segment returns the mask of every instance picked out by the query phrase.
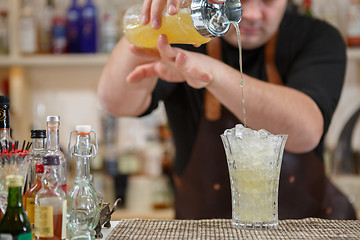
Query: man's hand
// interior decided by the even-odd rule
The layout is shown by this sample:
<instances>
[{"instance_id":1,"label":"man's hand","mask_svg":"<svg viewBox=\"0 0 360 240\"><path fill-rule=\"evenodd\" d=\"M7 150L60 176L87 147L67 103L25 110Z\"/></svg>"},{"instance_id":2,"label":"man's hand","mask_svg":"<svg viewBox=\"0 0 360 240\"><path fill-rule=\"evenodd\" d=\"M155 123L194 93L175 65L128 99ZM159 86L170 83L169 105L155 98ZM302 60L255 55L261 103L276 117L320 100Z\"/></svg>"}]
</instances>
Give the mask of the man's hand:
<instances>
[{"instance_id":1,"label":"man's hand","mask_svg":"<svg viewBox=\"0 0 360 240\"><path fill-rule=\"evenodd\" d=\"M186 81L192 88L202 88L209 84L212 80L211 69L205 62L213 60L205 55L187 51L177 48L171 47L168 43L166 35L160 35L158 41L157 49L143 49L133 46L131 49L134 54L141 57L149 60L149 61L137 67L128 75L127 80L129 82L139 82L147 78L160 78L169 82L182 82Z\"/></svg>"},{"instance_id":2,"label":"man's hand","mask_svg":"<svg viewBox=\"0 0 360 240\"><path fill-rule=\"evenodd\" d=\"M180 3L181 0L167 0L169 1L163 0L144 0L141 13L142 18L141 19L141 24L145 25L149 23L150 19L152 28L157 29L161 28L162 20L162 13L164 9L164 8L166 4L166 10L169 15L175 15L178 11Z\"/></svg>"}]
</instances>

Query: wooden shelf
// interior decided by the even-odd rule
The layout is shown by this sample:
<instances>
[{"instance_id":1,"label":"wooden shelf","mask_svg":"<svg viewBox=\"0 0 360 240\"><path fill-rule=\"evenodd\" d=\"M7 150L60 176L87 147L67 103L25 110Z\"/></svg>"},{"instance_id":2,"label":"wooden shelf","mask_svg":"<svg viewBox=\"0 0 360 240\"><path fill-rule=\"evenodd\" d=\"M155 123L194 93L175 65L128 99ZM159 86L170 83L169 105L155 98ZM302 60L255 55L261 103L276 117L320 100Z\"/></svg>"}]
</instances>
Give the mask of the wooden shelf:
<instances>
[{"instance_id":1,"label":"wooden shelf","mask_svg":"<svg viewBox=\"0 0 360 240\"><path fill-rule=\"evenodd\" d=\"M63 55L44 55L22 56L15 57L7 56L0 56L0 66L6 67L13 66L103 66L106 62L108 58L109 54L65 54Z\"/></svg>"}]
</instances>

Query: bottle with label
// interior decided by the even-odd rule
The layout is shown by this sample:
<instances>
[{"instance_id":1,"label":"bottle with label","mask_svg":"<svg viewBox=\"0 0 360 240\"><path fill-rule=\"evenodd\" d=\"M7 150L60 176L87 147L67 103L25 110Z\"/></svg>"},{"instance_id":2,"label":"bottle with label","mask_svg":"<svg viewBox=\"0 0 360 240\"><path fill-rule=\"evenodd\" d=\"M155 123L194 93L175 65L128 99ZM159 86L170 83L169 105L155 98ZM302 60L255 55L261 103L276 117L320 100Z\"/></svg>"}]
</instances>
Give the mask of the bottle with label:
<instances>
[{"instance_id":1,"label":"bottle with label","mask_svg":"<svg viewBox=\"0 0 360 240\"><path fill-rule=\"evenodd\" d=\"M55 54L62 54L67 52L68 45L66 33L66 20L64 8L63 4L65 4L61 1L57 1L55 7L54 15L52 23L52 53Z\"/></svg>"},{"instance_id":2,"label":"bottle with label","mask_svg":"<svg viewBox=\"0 0 360 240\"><path fill-rule=\"evenodd\" d=\"M150 23L146 25L141 25L141 5L137 5L129 8L124 15L123 25L124 33L129 42L141 47L152 48L156 46L158 37L161 33L167 36L169 43L198 44L203 44L209 42L212 37L222 36L229 30L231 23L236 23L240 22L242 15L242 6L240 0L228 0L221 4L214 4L210 3L206 0L183 0L180 5L180 9L176 15L170 15L165 11L163 11L162 24L161 28L157 30L152 28Z\"/></svg>"},{"instance_id":3,"label":"bottle with label","mask_svg":"<svg viewBox=\"0 0 360 240\"><path fill-rule=\"evenodd\" d=\"M34 4L32 0L25 0L22 8L21 17L19 24L20 39L20 49L23 54L34 54L38 52L39 37L38 36L38 24L36 19L35 14Z\"/></svg>"},{"instance_id":4,"label":"bottle with label","mask_svg":"<svg viewBox=\"0 0 360 240\"><path fill-rule=\"evenodd\" d=\"M0 148L1 152L4 149L8 149L10 143L13 142L10 132L10 122L9 113L10 107L9 96L0 96ZM5 186L2 183L2 181L0 181L0 199L4 200L5 201L0 201L0 216L3 216L2 215L5 211L6 199L7 194Z\"/></svg>"},{"instance_id":5,"label":"bottle with label","mask_svg":"<svg viewBox=\"0 0 360 240\"><path fill-rule=\"evenodd\" d=\"M66 240L66 212L67 204L66 195L59 185L60 160L59 155L47 155L43 157L44 175L42 179L41 188L35 196L35 211L34 218L35 224L34 229L35 235L37 240L57 239Z\"/></svg>"},{"instance_id":6,"label":"bottle with label","mask_svg":"<svg viewBox=\"0 0 360 240\"><path fill-rule=\"evenodd\" d=\"M104 1L105 6L104 8L104 12L102 16L101 33L101 41L102 51L106 53L110 53L113 49L117 43L119 39L119 31L118 27L119 17L119 12L118 7L114 0L109 0L105 2Z\"/></svg>"},{"instance_id":7,"label":"bottle with label","mask_svg":"<svg viewBox=\"0 0 360 240\"><path fill-rule=\"evenodd\" d=\"M78 1L76 0L72 0L72 3L68 9L67 12L66 16L67 20L67 31L68 51L70 53L80 53L81 51L81 9L78 5Z\"/></svg>"},{"instance_id":8,"label":"bottle with label","mask_svg":"<svg viewBox=\"0 0 360 240\"><path fill-rule=\"evenodd\" d=\"M75 145L71 147L71 138L74 131L70 133L69 145L68 146L70 155L76 157L76 176L73 187L71 189L68 193L67 225L70 232L70 239L95 239L94 229L98 223L100 214L100 205L95 190L92 185L90 177L90 158L93 158L97 152L97 140L95 131L91 130L91 126L87 125L78 125L76 128L76 140ZM93 133L95 137L95 145L91 143L90 134Z\"/></svg>"},{"instance_id":9,"label":"bottle with label","mask_svg":"<svg viewBox=\"0 0 360 240\"><path fill-rule=\"evenodd\" d=\"M10 107L9 96L0 96L0 143L3 149L8 148L9 144L14 141L11 137L10 126L10 119L9 115Z\"/></svg>"},{"instance_id":10,"label":"bottle with label","mask_svg":"<svg viewBox=\"0 0 360 240\"><path fill-rule=\"evenodd\" d=\"M25 191L34 185L36 178L36 164L40 163L42 162L42 158L45 153L45 148L46 130L31 130L32 148L30 155L30 163L28 173L27 181L27 185L24 191Z\"/></svg>"},{"instance_id":11,"label":"bottle with label","mask_svg":"<svg viewBox=\"0 0 360 240\"><path fill-rule=\"evenodd\" d=\"M349 0L348 12L348 16L347 37L347 44L350 46L360 46L360 0Z\"/></svg>"},{"instance_id":12,"label":"bottle with label","mask_svg":"<svg viewBox=\"0 0 360 240\"><path fill-rule=\"evenodd\" d=\"M67 190L67 165L65 157L59 146L59 135L60 121L60 117L58 116L48 116L47 119L47 138L46 151L45 156L52 155L50 156L54 155L58 156L60 162L59 171L59 181L58 183L66 194Z\"/></svg>"},{"instance_id":13,"label":"bottle with label","mask_svg":"<svg viewBox=\"0 0 360 240\"><path fill-rule=\"evenodd\" d=\"M82 25L81 44L82 52L85 53L96 53L97 51L98 25L97 21L98 15L97 7L94 4L92 0L86 0L85 4L82 8L81 15Z\"/></svg>"},{"instance_id":14,"label":"bottle with label","mask_svg":"<svg viewBox=\"0 0 360 240\"><path fill-rule=\"evenodd\" d=\"M31 240L32 237L31 232L31 226L28 218L24 210L22 200L22 195L23 177L19 175L8 175L6 178L6 183L8 187L8 203L6 211L0 222L0 239L14 239Z\"/></svg>"},{"instance_id":15,"label":"bottle with label","mask_svg":"<svg viewBox=\"0 0 360 240\"><path fill-rule=\"evenodd\" d=\"M23 199L25 210L29 219L32 229L32 233L33 239L35 239L34 228L35 219L34 221L35 200L35 197L37 193L41 188L41 180L43 176L44 171L44 167L42 163L37 163L36 166L36 180L30 189L24 194Z\"/></svg>"},{"instance_id":16,"label":"bottle with label","mask_svg":"<svg viewBox=\"0 0 360 240\"><path fill-rule=\"evenodd\" d=\"M49 53L51 52L52 40L51 33L53 17L54 17L54 8L55 10L54 0L47 0L42 12L41 16L40 29L40 52L43 53Z\"/></svg>"}]
</instances>

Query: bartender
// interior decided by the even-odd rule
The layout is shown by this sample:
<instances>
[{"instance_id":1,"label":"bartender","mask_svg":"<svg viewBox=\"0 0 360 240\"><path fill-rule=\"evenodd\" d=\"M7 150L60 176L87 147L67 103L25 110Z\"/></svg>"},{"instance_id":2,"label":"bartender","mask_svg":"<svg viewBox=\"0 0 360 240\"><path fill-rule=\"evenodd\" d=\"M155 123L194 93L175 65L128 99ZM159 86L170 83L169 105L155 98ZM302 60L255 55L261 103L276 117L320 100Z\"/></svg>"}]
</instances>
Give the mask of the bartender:
<instances>
[{"instance_id":1,"label":"bartender","mask_svg":"<svg viewBox=\"0 0 360 240\"><path fill-rule=\"evenodd\" d=\"M301 15L288 9L288 0L242 0L243 14L240 24L245 102L242 98L241 77L239 62L238 36L233 25L225 35L201 46L183 45L169 45L165 35L159 35L157 48L149 49L137 47L123 37L116 46L103 70L98 87L98 94L103 107L112 114L118 116L143 116L150 113L157 108L160 101L164 102L169 124L173 134L176 150L174 169L176 219L231 218L231 200L230 185L225 153L220 137L224 130L244 122L243 102L245 103L247 127L257 130L265 129L274 134L288 134L281 171L279 191L279 219L314 217L337 219L355 219L356 215L353 207L342 193L326 178L322 159L324 138L339 100L343 84L346 65L346 47L342 38L337 30L325 22ZM179 10L179 0L145 0L142 9L142 24L150 24L155 29L161 28L161 13L165 6L167 13L174 16ZM211 53L215 48L216 54Z\"/></svg>"}]
</instances>

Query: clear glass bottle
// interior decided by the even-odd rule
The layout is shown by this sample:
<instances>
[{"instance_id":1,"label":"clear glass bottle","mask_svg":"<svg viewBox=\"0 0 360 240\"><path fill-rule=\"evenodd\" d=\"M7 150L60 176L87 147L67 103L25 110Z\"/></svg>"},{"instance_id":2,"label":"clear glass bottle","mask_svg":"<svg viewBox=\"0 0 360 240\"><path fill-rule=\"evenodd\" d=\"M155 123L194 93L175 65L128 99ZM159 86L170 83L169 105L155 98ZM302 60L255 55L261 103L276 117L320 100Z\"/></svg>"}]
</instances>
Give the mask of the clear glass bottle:
<instances>
[{"instance_id":1,"label":"clear glass bottle","mask_svg":"<svg viewBox=\"0 0 360 240\"><path fill-rule=\"evenodd\" d=\"M151 48L156 46L158 37L161 33L167 35L169 43L198 44L203 44L210 41L212 37L221 36L225 34L229 29L232 22L240 22L242 15L242 6L240 0L228 0L223 3L225 4L212 4L205 0L183 0L180 6L179 12L175 15L170 15L165 11L163 11L162 24L161 28L157 30L153 29L150 24L144 25L141 24L141 5L136 5L128 9L124 16L123 25L124 33L129 42L142 47Z\"/></svg>"},{"instance_id":2,"label":"clear glass bottle","mask_svg":"<svg viewBox=\"0 0 360 240\"><path fill-rule=\"evenodd\" d=\"M33 54L37 53L39 49L38 45L39 45L38 29L38 25L37 20L35 15L35 11L34 4L33 0L24 0L19 24L20 40L19 38L20 44L20 49L23 54Z\"/></svg>"},{"instance_id":3,"label":"clear glass bottle","mask_svg":"<svg viewBox=\"0 0 360 240\"><path fill-rule=\"evenodd\" d=\"M0 222L0 239L16 239L31 240L31 226L28 218L24 210L22 200L22 195L23 177L19 175L8 175L6 178L6 183L8 187L8 203L6 211Z\"/></svg>"},{"instance_id":4,"label":"clear glass bottle","mask_svg":"<svg viewBox=\"0 0 360 240\"><path fill-rule=\"evenodd\" d=\"M43 157L44 173L41 184L41 188L35 196L35 224L34 231L37 240L51 240L49 239L66 240L66 214L67 202L66 195L58 183L60 180L59 176L60 168L60 160L59 155L47 155Z\"/></svg>"},{"instance_id":5,"label":"clear glass bottle","mask_svg":"<svg viewBox=\"0 0 360 240\"><path fill-rule=\"evenodd\" d=\"M24 195L23 198L24 207L30 222L32 229L32 234L34 240L35 238L34 227L35 219L34 221L35 201L35 197L38 192L41 188L42 184L41 185L41 180L43 176L44 171L44 167L42 163L37 163L35 173L36 171L36 176L35 181L31 188L28 189Z\"/></svg>"},{"instance_id":6,"label":"clear glass bottle","mask_svg":"<svg viewBox=\"0 0 360 240\"><path fill-rule=\"evenodd\" d=\"M105 6L104 7L104 11L102 16L101 29L101 41L102 51L106 53L110 53L113 49L117 43L119 39L119 26L118 28L119 20L119 9L117 3L113 0L108 0L104 2Z\"/></svg>"},{"instance_id":7,"label":"clear glass bottle","mask_svg":"<svg viewBox=\"0 0 360 240\"><path fill-rule=\"evenodd\" d=\"M96 193L91 183L90 176L90 158L93 158L97 152L97 140L95 131L91 131L91 126L87 125L78 125L76 128L76 141L75 145L71 147L71 138L74 131L70 133L69 145L68 146L70 155L76 157L76 176L73 187L71 189L68 194L67 225L70 232L70 239L95 239L95 235L94 230L99 220L100 211L100 207ZM96 145L91 144L90 133L94 133Z\"/></svg>"},{"instance_id":8,"label":"clear glass bottle","mask_svg":"<svg viewBox=\"0 0 360 240\"><path fill-rule=\"evenodd\" d=\"M51 51L52 40L51 36L52 22L54 15L54 8L55 10L54 0L47 0L42 12L41 17L42 21L40 23L40 52L43 53L50 53Z\"/></svg>"},{"instance_id":9,"label":"clear glass bottle","mask_svg":"<svg viewBox=\"0 0 360 240\"><path fill-rule=\"evenodd\" d=\"M27 187L26 185L24 191L26 191L34 185L36 178L36 164L40 163L42 162L42 158L45 153L46 135L46 130L31 130L32 148L30 155L30 162L28 174L27 179Z\"/></svg>"},{"instance_id":10,"label":"clear glass bottle","mask_svg":"<svg viewBox=\"0 0 360 240\"><path fill-rule=\"evenodd\" d=\"M58 116L48 116L47 119L47 136L46 151L45 156L51 155L55 155L59 156L60 163L59 172L59 176L60 180L59 183L62 189L66 194L67 190L67 164L64 153L61 150L59 144L59 135L60 121L60 117Z\"/></svg>"}]
</instances>

